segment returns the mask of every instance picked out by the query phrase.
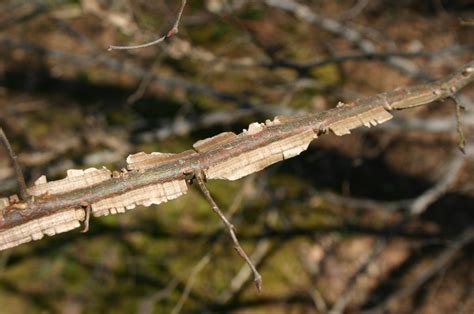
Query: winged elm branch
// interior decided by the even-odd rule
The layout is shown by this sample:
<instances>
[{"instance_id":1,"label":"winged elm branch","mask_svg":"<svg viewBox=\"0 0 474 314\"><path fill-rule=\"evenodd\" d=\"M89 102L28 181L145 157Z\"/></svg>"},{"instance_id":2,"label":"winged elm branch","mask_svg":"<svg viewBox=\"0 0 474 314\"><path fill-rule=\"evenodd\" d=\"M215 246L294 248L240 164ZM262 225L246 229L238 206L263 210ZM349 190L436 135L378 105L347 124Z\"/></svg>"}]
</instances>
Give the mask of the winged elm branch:
<instances>
[{"instance_id":1,"label":"winged elm branch","mask_svg":"<svg viewBox=\"0 0 474 314\"><path fill-rule=\"evenodd\" d=\"M195 173L203 173L207 180L215 179L234 180L263 169L276 162L296 156L306 149L313 139L330 131L339 136L349 134L351 130L363 125L370 126L382 123L392 118L390 111L405 109L426 104L449 97L474 80L474 60L449 76L431 83L398 89L358 100L348 104L340 104L335 108L322 112L296 116L277 117L272 121L268 120L264 123L252 123L249 128L238 135L230 132L225 132L211 138L199 141L193 145L193 149L179 154L141 153L129 156L127 168L120 172L103 169L69 170L66 179L48 182L43 175L33 186L28 188L28 194L34 198L28 202L22 202L16 196L0 199L0 249L4 249L34 240L40 239L45 235L52 235L79 227L85 216L85 209L90 208L92 216L99 216L124 212L136 206L158 204L178 197L187 192L187 182L195 177Z\"/></svg>"}]
</instances>

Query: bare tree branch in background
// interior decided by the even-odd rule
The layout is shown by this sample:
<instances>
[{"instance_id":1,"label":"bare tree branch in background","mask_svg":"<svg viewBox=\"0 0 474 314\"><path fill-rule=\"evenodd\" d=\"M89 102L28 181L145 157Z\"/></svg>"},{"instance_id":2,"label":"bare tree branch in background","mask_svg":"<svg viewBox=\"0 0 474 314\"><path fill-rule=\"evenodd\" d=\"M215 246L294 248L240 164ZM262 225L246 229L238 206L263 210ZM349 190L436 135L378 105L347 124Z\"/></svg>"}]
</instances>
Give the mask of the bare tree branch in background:
<instances>
[{"instance_id":1,"label":"bare tree branch in background","mask_svg":"<svg viewBox=\"0 0 474 314\"><path fill-rule=\"evenodd\" d=\"M437 256L433 258L433 262L425 268L421 274L411 280L409 285L398 289L385 300L378 305L366 311L368 313L373 314L384 313L391 304L398 299L405 298L412 294L425 284L429 280L437 274L450 263L454 260L459 251L474 241L474 228L470 227L463 231L459 236L446 246Z\"/></svg>"},{"instance_id":2,"label":"bare tree branch in background","mask_svg":"<svg viewBox=\"0 0 474 314\"><path fill-rule=\"evenodd\" d=\"M173 26L168 32L167 34L151 42L145 43L145 44L126 46L120 46L110 45L108 48L109 51L114 50L124 50L137 49L149 47L160 43L171 37L175 36L179 31L179 24L184 10L186 5L186 0L181 0L181 5L179 9L177 17Z\"/></svg>"}]
</instances>

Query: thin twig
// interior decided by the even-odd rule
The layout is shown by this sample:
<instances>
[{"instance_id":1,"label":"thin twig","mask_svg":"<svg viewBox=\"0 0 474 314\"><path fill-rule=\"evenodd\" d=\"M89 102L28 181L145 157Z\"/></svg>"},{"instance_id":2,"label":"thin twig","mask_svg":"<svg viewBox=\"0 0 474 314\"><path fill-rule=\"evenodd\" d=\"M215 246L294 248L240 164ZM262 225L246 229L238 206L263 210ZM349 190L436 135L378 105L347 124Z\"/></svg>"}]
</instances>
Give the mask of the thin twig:
<instances>
[{"instance_id":1,"label":"thin twig","mask_svg":"<svg viewBox=\"0 0 474 314\"><path fill-rule=\"evenodd\" d=\"M231 281L229 287L225 290L219 295L218 299L221 304L225 304L231 300L242 291L251 275L248 268L242 267L239 271ZM270 250L274 247L269 239L260 239L256 244L254 252L251 255L252 260L261 268L265 257L269 254Z\"/></svg>"},{"instance_id":2,"label":"thin twig","mask_svg":"<svg viewBox=\"0 0 474 314\"><path fill-rule=\"evenodd\" d=\"M242 248L235 233L235 228L228 220L219 208L217 204L212 197L204 182L203 174L198 171L195 175L196 180L200 188L206 199L209 203L214 212L219 215L219 216L227 228L232 239L234 243L234 247L237 252L246 262L250 268L254 276L254 281L258 292L260 292L262 288L262 278L253 263Z\"/></svg>"},{"instance_id":3,"label":"thin twig","mask_svg":"<svg viewBox=\"0 0 474 314\"><path fill-rule=\"evenodd\" d=\"M210 261L211 256L212 256L210 251L208 251L193 268L190 274L187 279L185 287L178 302L173 309L172 313L178 314L188 299L195 282L195 279ZM253 186L253 183L255 176L250 176L250 180L246 180L240 192L236 194L226 214L230 219L240 207L244 199L244 195L247 194L246 190L248 190L249 186ZM210 241L210 239L215 238L216 242L220 240L222 233L223 225L219 224L218 228L213 232L210 233L210 237L201 242L198 246L204 247L204 244Z\"/></svg>"},{"instance_id":4,"label":"thin twig","mask_svg":"<svg viewBox=\"0 0 474 314\"><path fill-rule=\"evenodd\" d=\"M252 274L247 267L242 267L230 282L229 287L220 294L217 299L220 304L227 304L238 297L246 286L246 284ZM269 238L263 238L256 243L255 248L251 255L251 259L254 263L257 266L261 269L264 265L265 258L275 246ZM278 219L278 214L276 210L280 199L276 197L275 193L272 193L272 198L269 209L266 215L265 214L264 226L270 225L274 225ZM261 194L264 190L268 183L268 177L271 173L275 173L281 166L277 166L268 171L264 177L260 175L258 183L255 186L253 193L254 197Z\"/></svg>"},{"instance_id":5,"label":"thin twig","mask_svg":"<svg viewBox=\"0 0 474 314\"><path fill-rule=\"evenodd\" d=\"M463 131L461 119L461 109L463 109L462 105L459 102L455 95L454 95L450 97L454 102L456 107L456 128L459 138L459 142L458 146L462 153L465 154L466 139Z\"/></svg>"},{"instance_id":6,"label":"thin twig","mask_svg":"<svg viewBox=\"0 0 474 314\"><path fill-rule=\"evenodd\" d=\"M2 128L0 126L0 139L3 145L7 151L12 163L15 170L16 175L16 179L19 191L19 194L22 201L26 201L29 197L27 190L27 186L24 177L23 173L19 164L18 159L11 146L9 141Z\"/></svg>"},{"instance_id":7,"label":"thin twig","mask_svg":"<svg viewBox=\"0 0 474 314\"><path fill-rule=\"evenodd\" d=\"M414 199L407 209L408 212L413 215L419 215L426 211L430 205L437 201L441 197L446 194L458 178L468 157L472 154L473 150L473 146L471 143L467 148L467 154L455 156L448 164L446 170L444 174L437 182L437 183L430 188Z\"/></svg>"},{"instance_id":8,"label":"thin twig","mask_svg":"<svg viewBox=\"0 0 474 314\"><path fill-rule=\"evenodd\" d=\"M175 35L179 32L179 25L184 9L186 5L186 0L182 0L181 2L181 6L178 13L176 20L173 26L168 32L167 34L151 42L146 43L138 45L126 46L117 46L111 45L108 47L108 51L115 50L125 50L136 49L145 48L154 45L158 44L169 38L174 36Z\"/></svg>"}]
</instances>

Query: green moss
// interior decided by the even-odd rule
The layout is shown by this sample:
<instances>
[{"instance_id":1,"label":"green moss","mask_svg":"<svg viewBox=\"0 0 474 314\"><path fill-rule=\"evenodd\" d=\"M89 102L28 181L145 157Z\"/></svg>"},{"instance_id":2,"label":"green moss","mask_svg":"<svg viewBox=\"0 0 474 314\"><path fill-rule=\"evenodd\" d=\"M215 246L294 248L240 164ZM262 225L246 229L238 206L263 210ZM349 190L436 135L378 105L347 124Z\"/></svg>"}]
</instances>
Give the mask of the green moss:
<instances>
[{"instance_id":1,"label":"green moss","mask_svg":"<svg viewBox=\"0 0 474 314\"><path fill-rule=\"evenodd\" d=\"M297 286L303 286L307 277L304 271L304 267L303 267L294 253L294 245L298 245L301 243L294 243L300 239L293 241L286 241L284 245L279 249L277 253L270 257L267 263L268 266L263 269L261 274L265 279L265 289L271 291L273 295L284 294L292 292L288 290Z\"/></svg>"},{"instance_id":2,"label":"green moss","mask_svg":"<svg viewBox=\"0 0 474 314\"><path fill-rule=\"evenodd\" d=\"M293 41L292 39L291 42L287 44L288 49L286 52L286 58L295 61L305 62L309 59L314 58L314 48L310 46L305 46L301 45L301 40L305 40L303 39L298 39L297 41L296 37Z\"/></svg>"},{"instance_id":3,"label":"green moss","mask_svg":"<svg viewBox=\"0 0 474 314\"><path fill-rule=\"evenodd\" d=\"M109 111L107 115L108 121L111 125L115 125L126 126L132 124L135 120L136 122L136 115L128 108L123 107L119 107L114 110Z\"/></svg>"},{"instance_id":4,"label":"green moss","mask_svg":"<svg viewBox=\"0 0 474 314\"><path fill-rule=\"evenodd\" d=\"M87 273L83 267L76 263L70 261L64 264L61 273L61 278L69 283L67 285L73 289L68 292L73 292L74 290L79 291L83 288L84 281L87 276Z\"/></svg>"},{"instance_id":5,"label":"green moss","mask_svg":"<svg viewBox=\"0 0 474 314\"><path fill-rule=\"evenodd\" d=\"M85 70L81 70L76 73L76 80L82 83L89 83L90 81L90 75L89 71Z\"/></svg>"},{"instance_id":6,"label":"green moss","mask_svg":"<svg viewBox=\"0 0 474 314\"><path fill-rule=\"evenodd\" d=\"M337 66L329 64L327 65L315 68L310 71L311 75L320 80L328 85L337 85L340 81L341 80Z\"/></svg>"},{"instance_id":7,"label":"green moss","mask_svg":"<svg viewBox=\"0 0 474 314\"><path fill-rule=\"evenodd\" d=\"M31 123L29 129L31 135L36 138L40 138L48 135L50 132L51 125L45 122L36 121L38 122Z\"/></svg>"},{"instance_id":8,"label":"green moss","mask_svg":"<svg viewBox=\"0 0 474 314\"><path fill-rule=\"evenodd\" d=\"M291 103L291 107L298 108L304 108L310 111L314 108L312 103L314 98L319 92L315 89L306 89L296 94L295 95Z\"/></svg>"}]
</instances>

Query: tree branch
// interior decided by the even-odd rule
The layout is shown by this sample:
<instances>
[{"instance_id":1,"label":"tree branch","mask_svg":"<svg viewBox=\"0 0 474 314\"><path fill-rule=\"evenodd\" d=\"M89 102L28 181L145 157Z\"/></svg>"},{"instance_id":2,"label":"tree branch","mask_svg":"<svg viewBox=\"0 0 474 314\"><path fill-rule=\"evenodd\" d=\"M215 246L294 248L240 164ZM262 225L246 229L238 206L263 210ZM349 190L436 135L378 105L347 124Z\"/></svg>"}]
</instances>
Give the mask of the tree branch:
<instances>
[{"instance_id":1,"label":"tree branch","mask_svg":"<svg viewBox=\"0 0 474 314\"><path fill-rule=\"evenodd\" d=\"M216 179L235 180L260 170L279 161L296 156L305 150L313 139L330 131L339 136L349 134L351 130L363 125L370 127L386 121L392 118L390 111L411 108L449 97L474 80L474 60L446 78L431 83L398 89L373 96L356 100L348 104L340 104L335 108L322 112L296 116L277 117L272 121L268 120L264 123L252 123L248 129L237 135L231 132L226 132L207 139L196 142L191 150L178 154L140 153L127 157L127 169L112 172L106 169L69 170L66 178L48 183L43 175L27 192L35 199L29 203L13 201L13 197L0 199L0 249L4 249L54 234L77 228L86 215L84 209L90 206L92 216L98 216L121 213L140 205L158 204L178 197L188 192L186 183L198 169L209 180Z\"/></svg>"},{"instance_id":2,"label":"tree branch","mask_svg":"<svg viewBox=\"0 0 474 314\"><path fill-rule=\"evenodd\" d=\"M186 5L186 0L181 0L181 4L177 17L173 26L168 32L167 34L151 42L146 43L138 45L126 46L117 46L111 45L108 47L108 51L115 50L124 50L137 49L149 47L158 44L175 35L179 32L179 25L184 9Z\"/></svg>"}]
</instances>

